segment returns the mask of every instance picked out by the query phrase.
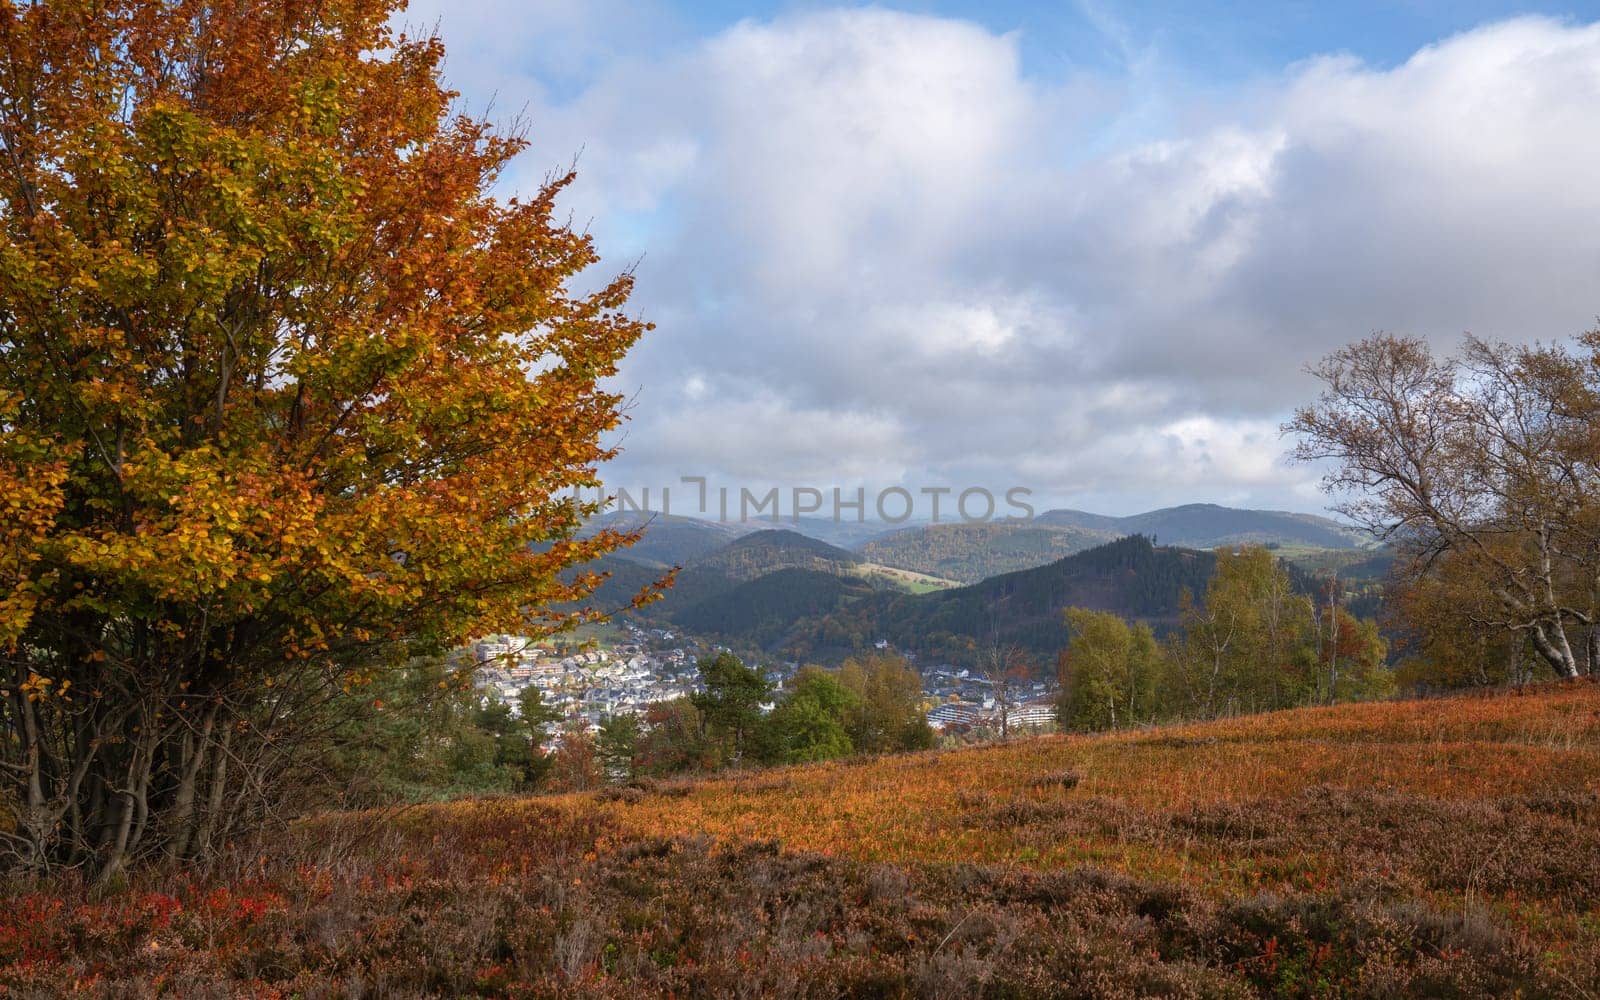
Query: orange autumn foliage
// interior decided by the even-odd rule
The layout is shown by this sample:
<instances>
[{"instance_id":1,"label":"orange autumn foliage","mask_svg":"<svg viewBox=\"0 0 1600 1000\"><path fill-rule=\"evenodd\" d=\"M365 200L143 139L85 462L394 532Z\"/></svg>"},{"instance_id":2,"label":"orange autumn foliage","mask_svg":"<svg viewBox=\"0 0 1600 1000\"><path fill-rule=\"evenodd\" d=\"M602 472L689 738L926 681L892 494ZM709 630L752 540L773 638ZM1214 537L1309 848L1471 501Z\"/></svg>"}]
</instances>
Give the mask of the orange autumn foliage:
<instances>
[{"instance_id":1,"label":"orange autumn foliage","mask_svg":"<svg viewBox=\"0 0 1600 1000\"><path fill-rule=\"evenodd\" d=\"M0 530L1 751L10 785L0 837L26 865L89 861L112 870L131 852L193 852L246 811L233 800L242 787L261 792L296 759L286 750L329 728L326 705L385 666L490 630L543 631L571 621L594 579L564 572L629 540L612 531L577 540L573 487L594 486L622 400L601 384L647 326L624 313L630 274L579 292L571 282L599 262L590 238L557 218L556 200L572 176L556 176L525 200L490 194L525 140L458 112L439 78L441 43L391 31L397 0L154 4L125 0L97 5L0 3L0 486L6 516Z\"/></svg>"}]
</instances>

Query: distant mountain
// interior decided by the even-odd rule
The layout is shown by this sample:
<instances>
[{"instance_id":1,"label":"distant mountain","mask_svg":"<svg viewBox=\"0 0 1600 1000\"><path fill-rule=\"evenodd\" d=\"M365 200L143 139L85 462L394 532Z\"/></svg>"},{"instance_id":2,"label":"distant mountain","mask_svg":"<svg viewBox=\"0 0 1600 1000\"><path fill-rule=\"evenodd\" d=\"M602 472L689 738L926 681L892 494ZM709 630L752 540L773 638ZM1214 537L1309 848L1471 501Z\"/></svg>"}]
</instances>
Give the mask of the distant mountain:
<instances>
[{"instance_id":1,"label":"distant mountain","mask_svg":"<svg viewBox=\"0 0 1600 1000\"><path fill-rule=\"evenodd\" d=\"M585 534L605 528L627 531L643 529L643 537L635 544L617 554L635 563L664 567L688 564L709 554L748 532L748 528L688 517L672 516L651 512L613 511L600 515L585 526Z\"/></svg>"},{"instance_id":2,"label":"distant mountain","mask_svg":"<svg viewBox=\"0 0 1600 1000\"><path fill-rule=\"evenodd\" d=\"M739 538L778 532L802 536L841 549L854 549L868 561L968 582L999 573L1040 565L1113 538L1143 533L1161 544L1206 549L1226 545L1259 544L1298 548L1356 550L1368 544L1360 533L1331 519L1312 514L1232 508L1213 504L1191 504L1120 517L1067 509L1045 511L1029 522L999 521L967 523L889 525L883 522L809 517L757 518L736 522L650 512L610 512L594 520L586 530L607 526L625 529L644 526L644 538L622 555L644 565L690 565ZM1043 534L1049 531L1068 532L1064 539Z\"/></svg>"},{"instance_id":3,"label":"distant mountain","mask_svg":"<svg viewBox=\"0 0 1600 1000\"><path fill-rule=\"evenodd\" d=\"M742 520L718 520L713 518L630 510L605 512L586 525L585 533L603 527L630 528L644 526L646 537L629 550L636 561L666 565L685 564L741 536L767 530L787 530L843 548L850 548L896 529L895 525L875 520L857 520L848 517L832 518L783 516L779 518L753 517Z\"/></svg>"},{"instance_id":4,"label":"distant mountain","mask_svg":"<svg viewBox=\"0 0 1600 1000\"><path fill-rule=\"evenodd\" d=\"M1130 533L1125 523L1127 519L1123 518L1069 509L1054 509L1035 516L1032 523L1039 526L1058 527L1068 527L1091 531L1103 532L1114 536L1118 536Z\"/></svg>"},{"instance_id":5,"label":"distant mountain","mask_svg":"<svg viewBox=\"0 0 1600 1000\"><path fill-rule=\"evenodd\" d=\"M791 530L774 529L757 531L738 538L698 558L692 565L696 570L716 572L736 581L747 581L784 569L807 569L841 573L862 560L859 555Z\"/></svg>"},{"instance_id":6,"label":"distant mountain","mask_svg":"<svg viewBox=\"0 0 1600 1000\"><path fill-rule=\"evenodd\" d=\"M995 635L1033 651L1039 668L1046 669L1068 639L1060 611L1069 605L1104 610L1167 627L1178 623L1181 592L1202 593L1216 563L1210 552L1155 546L1147 537L1132 535L1036 568L993 577L971 586L919 595L878 592L795 626L783 649L794 658L837 659L882 638L932 658L961 663L974 663L978 649Z\"/></svg>"},{"instance_id":7,"label":"distant mountain","mask_svg":"<svg viewBox=\"0 0 1600 1000\"><path fill-rule=\"evenodd\" d=\"M844 548L854 548L871 539L896 529L896 525L876 520L856 520L842 516L837 519L815 517L781 518L778 522L760 521L744 522L747 528L781 527Z\"/></svg>"},{"instance_id":8,"label":"distant mountain","mask_svg":"<svg viewBox=\"0 0 1600 1000\"><path fill-rule=\"evenodd\" d=\"M1043 526L1030 522L995 521L984 523L945 524L906 529L882 535L857 547L856 551L872 562L971 583L1001 574L1044 565L1111 540L1115 533L1069 526Z\"/></svg>"},{"instance_id":9,"label":"distant mountain","mask_svg":"<svg viewBox=\"0 0 1600 1000\"><path fill-rule=\"evenodd\" d=\"M1228 508L1210 504L1194 504L1124 517L1116 517L1073 510L1050 510L1027 522L1001 521L929 525L888 532L855 547L869 561L972 583L1004 573L1041 566L1122 536L1147 535L1161 544L1206 550L1226 545L1257 544L1291 548L1359 551L1360 536L1334 521L1313 515Z\"/></svg>"},{"instance_id":10,"label":"distant mountain","mask_svg":"<svg viewBox=\"0 0 1600 1000\"><path fill-rule=\"evenodd\" d=\"M1073 510L1051 510L1035 517L1035 525L1070 527L1119 535L1142 534L1156 539L1160 544L1202 549L1229 545L1252 544L1338 549L1358 549L1365 539L1358 532L1333 520L1316 515L1277 511L1236 509L1213 504L1192 504L1123 517L1112 517Z\"/></svg>"},{"instance_id":11,"label":"distant mountain","mask_svg":"<svg viewBox=\"0 0 1600 1000\"><path fill-rule=\"evenodd\" d=\"M764 584L747 596L729 598L762 607L774 604L769 593L787 583L807 586L806 594L816 592L816 580L787 573L796 569L845 579L838 590L850 593L875 589L872 580L864 579L862 558L856 554L789 530L765 530L743 535L682 562L672 586L641 612L647 618L675 623L702 604L754 583ZM587 604L608 612L625 608L640 590L658 581L666 572L665 559L647 565L636 558L644 543L601 558L585 566L582 570L608 575ZM744 611L722 612L708 603L693 620L744 623L752 621ZM706 538L691 525L689 531L671 533L671 540L684 546L669 554L680 555ZM669 553L659 546L645 551L658 556ZM802 600L796 613L813 613ZM878 589L895 585L888 580L878 580ZM655 524L646 531L646 540L661 524ZM683 527L671 521L665 523L669 529Z\"/></svg>"}]
</instances>

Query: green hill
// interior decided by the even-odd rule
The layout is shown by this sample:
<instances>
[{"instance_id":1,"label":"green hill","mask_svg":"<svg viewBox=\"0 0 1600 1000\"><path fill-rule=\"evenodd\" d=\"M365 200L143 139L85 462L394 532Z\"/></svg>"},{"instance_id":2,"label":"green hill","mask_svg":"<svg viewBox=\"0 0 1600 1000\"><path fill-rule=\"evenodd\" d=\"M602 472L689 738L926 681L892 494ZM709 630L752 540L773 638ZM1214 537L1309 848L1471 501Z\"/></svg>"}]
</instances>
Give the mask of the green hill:
<instances>
[{"instance_id":1,"label":"green hill","mask_svg":"<svg viewBox=\"0 0 1600 1000\"><path fill-rule=\"evenodd\" d=\"M857 545L855 550L872 562L972 583L1010 572L1042 566L1120 537L1142 534L1162 544L1205 550L1227 545L1266 544L1297 556L1328 552L1361 553L1364 540L1352 530L1329 519L1307 514L1229 508L1211 504L1195 504L1118 517L1065 509L1044 512L1030 521L1000 521L916 526L885 533Z\"/></svg>"},{"instance_id":2,"label":"green hill","mask_svg":"<svg viewBox=\"0 0 1600 1000\"><path fill-rule=\"evenodd\" d=\"M837 518L817 517L784 517L776 522L751 520L741 524L744 530L770 527L775 528L782 527L838 547L853 548L892 529L892 525L876 520L854 520L841 515Z\"/></svg>"},{"instance_id":3,"label":"green hill","mask_svg":"<svg viewBox=\"0 0 1600 1000\"><path fill-rule=\"evenodd\" d=\"M688 564L704 557L728 544L747 532L748 528L686 517L671 516L650 512L616 511L601 515L585 526L585 534L603 528L613 528L624 532L643 528L643 536L636 544L617 553L634 563L662 567Z\"/></svg>"},{"instance_id":4,"label":"green hill","mask_svg":"<svg viewBox=\"0 0 1600 1000\"><path fill-rule=\"evenodd\" d=\"M993 634L1030 650L1043 669L1069 640L1060 612L1067 607L1085 607L1151 623L1161 632L1177 626L1182 591L1202 595L1216 563L1211 552L1156 544L1143 535L1128 536L1037 566L948 589L910 588L871 570L882 565L790 531L767 531L740 538L678 573L674 587L643 616L797 659L835 662L881 639L938 660L970 664ZM1360 550L1330 550L1317 559L1303 555L1287 561L1298 591L1320 593L1319 575L1337 569L1345 589L1344 604L1354 613L1371 617L1381 610L1380 578L1392 554ZM593 603L608 610L623 607L639 589L658 578L663 570L610 555L592 567L612 573Z\"/></svg>"},{"instance_id":5,"label":"green hill","mask_svg":"<svg viewBox=\"0 0 1600 1000\"><path fill-rule=\"evenodd\" d=\"M584 571L606 574L607 578L595 591L586 604L608 613L622 611L654 620L671 622L677 612L734 588L739 583L720 571L691 566L679 570L670 588L666 589L660 599L638 612L628 611L632 598L644 588L658 582L668 571L659 565L643 565L623 555L612 554L594 561L584 567Z\"/></svg>"},{"instance_id":6,"label":"green hill","mask_svg":"<svg viewBox=\"0 0 1600 1000\"><path fill-rule=\"evenodd\" d=\"M963 587L916 594L870 582L857 572L863 563L852 554L787 531L747 535L681 571L663 599L645 609L644 616L798 658L837 661L882 638L943 661L973 663L978 646L998 629L1001 638L1032 650L1043 664L1067 642L1060 611L1067 606L1090 607L1160 624L1176 624L1181 590L1202 593L1215 561L1210 553L1156 546L1141 535L1120 539L1039 567L1003 574ZM609 609L621 606L662 572L612 555L594 565L613 574L597 593L595 605Z\"/></svg>"},{"instance_id":7,"label":"green hill","mask_svg":"<svg viewBox=\"0 0 1600 1000\"><path fill-rule=\"evenodd\" d=\"M875 569L858 555L792 531L777 529L753 532L725 543L682 566L663 597L640 612L647 618L740 638L763 646L778 636L770 624L780 610L789 609L789 622L834 610L841 596L860 596L875 590L929 589L895 577L893 570ZM627 607L634 595L663 576L666 567L637 560L639 546L595 560L585 570L609 575L588 603L607 612ZM779 597L785 586L798 588L792 599ZM823 578L832 579L825 597Z\"/></svg>"},{"instance_id":8,"label":"green hill","mask_svg":"<svg viewBox=\"0 0 1600 1000\"><path fill-rule=\"evenodd\" d=\"M1350 550L1315 550L1284 553L1284 558L1298 569L1310 574L1327 574L1336 575L1343 580L1360 581L1381 581L1387 577L1397 557L1393 549L1385 547L1378 549Z\"/></svg>"}]
</instances>

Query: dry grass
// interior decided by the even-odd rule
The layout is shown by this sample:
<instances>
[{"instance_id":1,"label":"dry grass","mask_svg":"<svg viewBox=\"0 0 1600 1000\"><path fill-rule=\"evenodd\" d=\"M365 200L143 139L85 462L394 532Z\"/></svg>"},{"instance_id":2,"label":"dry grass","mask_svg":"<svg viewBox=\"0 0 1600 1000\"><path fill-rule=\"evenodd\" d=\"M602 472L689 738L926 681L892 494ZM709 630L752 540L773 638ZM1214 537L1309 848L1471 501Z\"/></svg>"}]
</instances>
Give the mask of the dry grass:
<instances>
[{"instance_id":1,"label":"dry grass","mask_svg":"<svg viewBox=\"0 0 1600 1000\"><path fill-rule=\"evenodd\" d=\"M268 849L239 847L214 873L157 872L104 899L68 879L19 890L0 918L0 994L22 996L711 996L1299 996L1600 996L1600 688L1588 684L1496 697L1340 707L1101 737L1037 739L1000 747L755 772L620 793L454 803L394 817L334 816L307 823Z\"/></svg>"},{"instance_id":2,"label":"dry grass","mask_svg":"<svg viewBox=\"0 0 1600 1000\"><path fill-rule=\"evenodd\" d=\"M1289 802L1319 788L1391 794L1461 803L1514 796L1574 796L1600 787L1600 691L1590 684L1512 695L1357 705L1282 712L1205 724L1109 735L1031 739L1004 746L797 767L698 782L679 795L654 795L604 808L618 821L618 837L702 834L730 842L776 838L789 849L884 862L977 861L1056 867L1081 863L1110 864L1132 875L1170 875L1173 855L1151 852L1121 832L1044 843L1022 831L1008 836L975 831L966 819L973 795L991 802L1067 803L1090 815L1083 802L1100 803L1106 816L1135 816L1156 824L1187 810L1230 804ZM566 810L594 810L590 797L573 796L553 800ZM1079 776L1070 789L1038 779L1065 771Z\"/></svg>"}]
</instances>

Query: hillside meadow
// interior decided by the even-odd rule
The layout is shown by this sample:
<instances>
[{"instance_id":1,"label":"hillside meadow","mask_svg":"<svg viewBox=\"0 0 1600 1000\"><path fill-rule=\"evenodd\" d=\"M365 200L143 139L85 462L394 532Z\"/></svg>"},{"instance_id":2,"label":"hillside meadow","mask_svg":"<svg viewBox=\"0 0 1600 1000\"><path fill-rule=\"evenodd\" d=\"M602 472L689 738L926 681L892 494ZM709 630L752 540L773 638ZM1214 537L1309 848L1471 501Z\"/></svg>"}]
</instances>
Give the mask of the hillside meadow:
<instances>
[{"instance_id":1,"label":"hillside meadow","mask_svg":"<svg viewBox=\"0 0 1600 1000\"><path fill-rule=\"evenodd\" d=\"M754 996L1233 997L1270 996L1591 997L1600 990L1600 686L1584 683L1483 696L1331 707L1092 737L1041 737L988 747L749 772L576 795L464 801L397 812L332 815L297 824L265 844L240 844L208 869L142 874L108 894L91 892L68 875L14 888L0 919L0 992L8 996Z\"/></svg>"}]
</instances>

